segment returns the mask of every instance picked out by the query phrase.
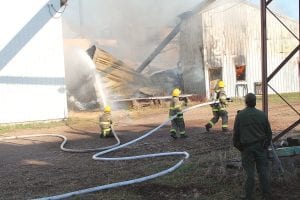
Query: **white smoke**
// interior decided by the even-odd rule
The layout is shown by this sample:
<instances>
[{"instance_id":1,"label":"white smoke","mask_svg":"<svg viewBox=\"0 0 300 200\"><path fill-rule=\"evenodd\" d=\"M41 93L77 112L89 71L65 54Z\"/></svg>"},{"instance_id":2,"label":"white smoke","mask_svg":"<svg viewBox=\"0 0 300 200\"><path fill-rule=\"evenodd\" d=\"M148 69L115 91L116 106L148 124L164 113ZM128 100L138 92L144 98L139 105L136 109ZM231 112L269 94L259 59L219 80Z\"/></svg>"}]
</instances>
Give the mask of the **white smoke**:
<instances>
[{"instance_id":1,"label":"white smoke","mask_svg":"<svg viewBox=\"0 0 300 200\"><path fill-rule=\"evenodd\" d=\"M179 20L177 16L184 12L192 9L195 5L199 4L202 0L91 0L87 1L79 0L71 0L63 16L64 38L86 38L92 41L96 41L100 39L115 40L117 45L111 46L107 46L101 42L95 45L111 53L116 57L122 60L128 60L135 64L140 63L147 58L154 49L162 40L161 35L165 35L177 24ZM178 60L174 59L175 66Z\"/></svg>"},{"instance_id":2,"label":"white smoke","mask_svg":"<svg viewBox=\"0 0 300 200\"><path fill-rule=\"evenodd\" d=\"M77 101L84 103L87 103L92 101L96 101L103 104L101 105L106 105L106 97L104 92L102 86L99 73L97 73L95 64L89 56L84 50L77 48L65 48L65 70L66 72L65 81L69 96L70 96Z\"/></svg>"}]
</instances>

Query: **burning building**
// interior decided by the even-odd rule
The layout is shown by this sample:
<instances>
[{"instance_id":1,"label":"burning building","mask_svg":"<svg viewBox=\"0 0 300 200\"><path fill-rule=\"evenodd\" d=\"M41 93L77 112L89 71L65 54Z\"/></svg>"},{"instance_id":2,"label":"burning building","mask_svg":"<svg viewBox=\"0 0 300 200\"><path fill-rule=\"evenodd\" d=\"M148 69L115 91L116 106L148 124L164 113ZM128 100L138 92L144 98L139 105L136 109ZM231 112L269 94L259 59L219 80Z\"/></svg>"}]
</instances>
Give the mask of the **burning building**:
<instances>
[{"instance_id":1,"label":"burning building","mask_svg":"<svg viewBox=\"0 0 300 200\"><path fill-rule=\"evenodd\" d=\"M180 33L180 57L183 67L183 73L184 89L186 93L198 93L210 98L211 86L217 79L222 79L226 84L225 90L229 96L237 96L248 91L260 94L259 90L261 79L261 51L260 47L261 43L260 32L260 9L256 6L241 0L232 0L228 1L216 1L203 10L195 14L191 17L183 20ZM267 27L268 33L268 72L273 71L280 63L299 43L270 13L267 17L269 27ZM299 92L299 58L297 54L286 65L269 83L279 92ZM285 16L277 15L297 36L299 33L299 21L293 20Z\"/></svg>"},{"instance_id":2,"label":"burning building","mask_svg":"<svg viewBox=\"0 0 300 200\"><path fill-rule=\"evenodd\" d=\"M177 17L177 25L167 26L168 31L162 35L156 34L155 40L156 46L153 52L148 53L148 57L137 56L131 66L115 58L107 52L97 47L89 51L92 59L103 80L105 87L110 91L112 96L118 96L122 98L128 98L145 96L168 95L175 86L181 88L185 94L196 94L207 98L211 97L211 91L217 80L222 79L226 84L225 90L229 96L238 96L250 91L260 95L261 80L260 37L260 9L256 6L241 0L221 0L211 1L207 0L202 2L188 12L183 13ZM297 39L293 38L273 17L268 16L269 24L273 24L268 28L269 36L268 49L269 71L272 71L297 43ZM298 58L295 56L270 83L279 92L299 92ZM298 31L297 22L284 16L279 16L280 19L290 26L296 35ZM118 49L121 41L111 36L109 41L115 41L113 49ZM136 32L130 29L126 32L132 37L136 37ZM130 60L133 55L127 57L123 55L123 60ZM142 49L139 44L135 52ZM132 47L128 45L126 49ZM165 55L167 51L169 56ZM145 61L141 62L144 57Z\"/></svg>"}]
</instances>

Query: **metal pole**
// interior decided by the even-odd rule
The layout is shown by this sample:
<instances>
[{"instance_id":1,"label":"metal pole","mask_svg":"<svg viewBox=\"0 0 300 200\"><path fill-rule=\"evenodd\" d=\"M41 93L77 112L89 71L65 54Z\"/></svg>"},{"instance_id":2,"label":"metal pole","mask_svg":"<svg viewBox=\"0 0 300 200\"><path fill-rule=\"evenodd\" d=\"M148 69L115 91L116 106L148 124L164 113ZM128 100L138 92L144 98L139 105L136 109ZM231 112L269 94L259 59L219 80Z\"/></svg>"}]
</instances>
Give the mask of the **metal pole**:
<instances>
[{"instance_id":1,"label":"metal pole","mask_svg":"<svg viewBox=\"0 0 300 200\"><path fill-rule=\"evenodd\" d=\"M290 103L277 92L269 83L268 86L283 100L293 111L299 115L300 118L300 114Z\"/></svg>"},{"instance_id":2,"label":"metal pole","mask_svg":"<svg viewBox=\"0 0 300 200\"><path fill-rule=\"evenodd\" d=\"M195 7L192 11L186 12L187 14L186 16L182 16L182 19L159 45L150 55L150 56L146 58L146 59L136 70L136 72L141 73L152 61L169 43L180 31L182 22L184 20L186 20L190 18L194 15L200 12L206 8L211 4L215 2L215 0L207 0L203 1Z\"/></svg>"},{"instance_id":3,"label":"metal pole","mask_svg":"<svg viewBox=\"0 0 300 200\"><path fill-rule=\"evenodd\" d=\"M276 19L281 25L285 27L287 31L289 31L290 34L294 36L298 41L299 39L295 33L280 19L271 9L267 8L267 9Z\"/></svg>"},{"instance_id":4,"label":"metal pole","mask_svg":"<svg viewBox=\"0 0 300 200\"><path fill-rule=\"evenodd\" d=\"M141 73L152 61L169 43L178 33L180 30L181 25L182 21L181 22L176 25L176 26L167 36L159 45L150 55L136 70L136 72Z\"/></svg>"},{"instance_id":5,"label":"metal pole","mask_svg":"<svg viewBox=\"0 0 300 200\"><path fill-rule=\"evenodd\" d=\"M273 142L277 141L277 140L286 134L291 130L300 124L300 119L297 120L297 121L292 124L287 128L284 130L279 134L272 139Z\"/></svg>"},{"instance_id":6,"label":"metal pole","mask_svg":"<svg viewBox=\"0 0 300 200\"><path fill-rule=\"evenodd\" d=\"M261 0L261 48L262 76L262 104L263 110L266 114L268 117L268 96L267 77L267 41L266 14L266 6L267 8L266 0Z\"/></svg>"},{"instance_id":7,"label":"metal pole","mask_svg":"<svg viewBox=\"0 0 300 200\"><path fill-rule=\"evenodd\" d=\"M270 2L271 4L272 0L268 0L266 4L268 7L269 4Z\"/></svg>"},{"instance_id":8,"label":"metal pole","mask_svg":"<svg viewBox=\"0 0 300 200\"><path fill-rule=\"evenodd\" d=\"M295 49L291 52L290 53L280 64L267 78L267 82L269 82L281 69L297 52L298 50L299 52L300 46L299 44L296 48L295 46Z\"/></svg>"}]
</instances>

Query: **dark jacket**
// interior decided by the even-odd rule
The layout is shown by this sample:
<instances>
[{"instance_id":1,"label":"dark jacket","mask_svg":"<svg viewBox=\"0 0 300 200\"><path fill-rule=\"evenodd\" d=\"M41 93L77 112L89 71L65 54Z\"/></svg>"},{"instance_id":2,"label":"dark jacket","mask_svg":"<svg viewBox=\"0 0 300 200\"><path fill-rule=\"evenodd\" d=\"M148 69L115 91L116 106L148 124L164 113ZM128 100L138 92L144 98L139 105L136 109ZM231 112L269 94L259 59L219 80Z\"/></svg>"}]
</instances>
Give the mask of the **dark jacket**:
<instances>
[{"instance_id":1,"label":"dark jacket","mask_svg":"<svg viewBox=\"0 0 300 200\"><path fill-rule=\"evenodd\" d=\"M233 141L233 145L240 150L244 147L259 142L265 142L270 143L272 138L272 133L270 125L265 113L255 108L247 107L238 113L235 119L234 126Z\"/></svg>"}]
</instances>

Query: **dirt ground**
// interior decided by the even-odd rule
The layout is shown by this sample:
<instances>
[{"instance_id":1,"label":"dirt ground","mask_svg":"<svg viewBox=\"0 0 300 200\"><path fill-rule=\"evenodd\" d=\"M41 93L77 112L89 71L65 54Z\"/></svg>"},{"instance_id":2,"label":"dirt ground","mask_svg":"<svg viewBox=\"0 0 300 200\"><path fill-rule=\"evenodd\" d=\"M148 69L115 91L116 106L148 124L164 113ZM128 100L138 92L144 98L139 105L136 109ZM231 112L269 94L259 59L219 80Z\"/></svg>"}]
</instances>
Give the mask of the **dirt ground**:
<instances>
[{"instance_id":1,"label":"dirt ground","mask_svg":"<svg viewBox=\"0 0 300 200\"><path fill-rule=\"evenodd\" d=\"M207 133L203 127L211 117L211 111L209 107L204 107L185 113L185 118L189 138L173 140L169 135L169 126L164 127L157 132L139 142L107 155L111 157L137 155L173 151L186 151L190 153L190 158L176 171L163 177L143 183L107 190L75 197L70 199L160 199L237 199L242 193L242 185L245 177L241 168L228 169L224 164L229 160L239 159L239 153L231 145L232 132L224 133L220 132L220 122L213 128L212 132ZM179 161L180 157L153 158L149 159L132 161L96 161L92 160L93 153L70 153L61 151L59 147L61 139L52 137L31 138L5 141L0 142L0 199L30 199L69 192L105 184L132 179L156 173L173 165ZM68 139L67 148L91 148L107 146L116 143L113 138L100 140L98 136L99 129L97 124L98 112L73 112L65 125L50 128L21 130L4 133L0 137L17 135L40 134L64 134ZM114 118L116 123L115 129L122 143L125 143L139 136L157 126L167 119L167 108L146 108L138 111L115 111ZM282 176L272 176L272 193L273 199L300 199L300 155L287 160L282 159L283 163L288 163L294 168ZM275 135L297 120L299 116L282 103L271 103L269 115L272 127ZM232 127L236 111L244 107L242 101L238 101L229 105L229 126ZM300 133L299 125L289 133L296 135ZM296 100L293 104L297 110L300 110L300 102ZM257 198L260 192L256 192Z\"/></svg>"}]
</instances>

